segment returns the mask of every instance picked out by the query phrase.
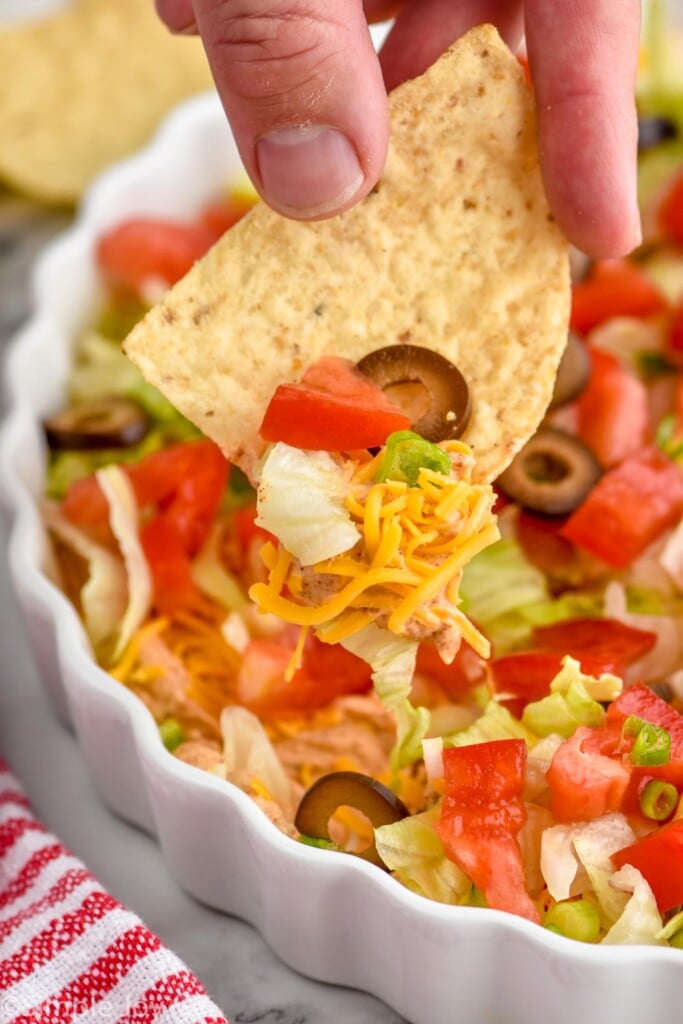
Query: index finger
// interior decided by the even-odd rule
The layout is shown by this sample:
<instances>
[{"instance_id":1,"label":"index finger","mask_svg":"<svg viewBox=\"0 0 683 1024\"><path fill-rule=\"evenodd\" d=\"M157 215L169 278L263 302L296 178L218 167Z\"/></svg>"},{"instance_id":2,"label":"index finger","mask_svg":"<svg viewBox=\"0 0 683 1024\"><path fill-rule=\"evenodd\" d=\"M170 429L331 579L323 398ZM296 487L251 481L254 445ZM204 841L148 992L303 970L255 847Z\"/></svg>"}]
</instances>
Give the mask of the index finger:
<instances>
[{"instance_id":1,"label":"index finger","mask_svg":"<svg viewBox=\"0 0 683 1024\"><path fill-rule=\"evenodd\" d=\"M640 0L526 0L526 39L538 108L540 152L547 194L556 218L571 241L581 249L598 258L623 255L639 243L641 237L636 187L637 119L634 96L640 25Z\"/></svg>"}]
</instances>

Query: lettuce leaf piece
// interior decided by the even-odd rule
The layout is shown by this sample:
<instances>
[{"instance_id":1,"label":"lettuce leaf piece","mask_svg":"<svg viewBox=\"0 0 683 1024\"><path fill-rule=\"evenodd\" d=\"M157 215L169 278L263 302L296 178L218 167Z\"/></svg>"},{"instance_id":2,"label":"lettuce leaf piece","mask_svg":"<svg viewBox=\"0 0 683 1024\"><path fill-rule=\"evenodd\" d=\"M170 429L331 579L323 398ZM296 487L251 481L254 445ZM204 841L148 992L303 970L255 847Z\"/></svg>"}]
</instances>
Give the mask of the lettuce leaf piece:
<instances>
[{"instance_id":1,"label":"lettuce leaf piece","mask_svg":"<svg viewBox=\"0 0 683 1024\"><path fill-rule=\"evenodd\" d=\"M501 617L527 604L545 600L549 597L544 575L526 559L519 544L511 538L504 538L480 552L464 569L460 592L463 601L462 610L487 631Z\"/></svg>"},{"instance_id":2,"label":"lettuce leaf piece","mask_svg":"<svg viewBox=\"0 0 683 1024\"><path fill-rule=\"evenodd\" d=\"M670 918L659 932L656 937L668 941L683 931L683 909Z\"/></svg>"},{"instance_id":3,"label":"lettuce leaf piece","mask_svg":"<svg viewBox=\"0 0 683 1024\"><path fill-rule=\"evenodd\" d=\"M395 635L371 622L354 634L340 642L342 646L364 660L370 665L375 690L382 704L395 715L397 730L397 739L391 754L391 766L394 773L422 757L422 743L429 726L429 713L426 708L413 706L409 700L418 647L417 641ZM324 628L318 631L324 641Z\"/></svg>"},{"instance_id":4,"label":"lettuce leaf piece","mask_svg":"<svg viewBox=\"0 0 683 1024\"><path fill-rule=\"evenodd\" d=\"M611 855L634 841L635 835L626 817L617 811L603 816L590 822L567 825L560 824L546 829L541 838L541 871L551 896L556 900L564 900L577 893L572 887L581 866L586 873L581 892L593 891L600 905L603 918L612 924L623 911L625 899L609 886L609 880L614 872Z\"/></svg>"},{"instance_id":5,"label":"lettuce leaf piece","mask_svg":"<svg viewBox=\"0 0 683 1024\"><path fill-rule=\"evenodd\" d=\"M122 352L120 345L94 330L89 330L80 338L69 382L68 391L69 400L74 404L97 401L113 396L126 397L136 402L143 408L154 425L160 428L164 438L177 441L190 440L202 435L156 388L146 382L139 371Z\"/></svg>"},{"instance_id":6,"label":"lettuce leaf piece","mask_svg":"<svg viewBox=\"0 0 683 1024\"><path fill-rule=\"evenodd\" d=\"M393 873L395 878L412 891L431 900L453 905L467 903L473 885L466 874L446 856L443 845L434 828L434 824L440 815L440 804L427 811L375 829L375 839L378 852L386 865Z\"/></svg>"},{"instance_id":7,"label":"lettuce leaf piece","mask_svg":"<svg viewBox=\"0 0 683 1024\"><path fill-rule=\"evenodd\" d=\"M606 673L597 678L582 673L580 663L568 655L562 659L562 668L550 684L551 693L540 700L527 704L522 715L522 723L537 735L543 737L554 733L568 739L579 726L600 727L605 721L605 711L600 702L608 702L617 698L623 687L623 681L616 676Z\"/></svg>"},{"instance_id":8,"label":"lettuce leaf piece","mask_svg":"<svg viewBox=\"0 0 683 1024\"><path fill-rule=\"evenodd\" d=\"M604 598L604 615L618 620L637 629L654 632L658 638L654 647L630 667L630 675L645 682L660 680L679 670L683 656L683 616L677 602L668 602L666 614L633 612L630 608L628 591L620 580L611 580L605 589Z\"/></svg>"},{"instance_id":9,"label":"lettuce leaf piece","mask_svg":"<svg viewBox=\"0 0 683 1024\"><path fill-rule=\"evenodd\" d=\"M147 616L152 603L152 583L150 571L139 538L138 508L134 492L127 475L118 466L109 466L98 471L97 480L109 506L109 522L122 554L127 577L128 600L112 655L112 660L118 659Z\"/></svg>"},{"instance_id":10,"label":"lettuce leaf piece","mask_svg":"<svg viewBox=\"0 0 683 1024\"><path fill-rule=\"evenodd\" d=\"M86 631L96 653L103 647L111 648L128 604L128 588L125 568L121 559L110 551L98 545L65 518L57 506L50 503L45 506L43 513L47 528L59 541L85 561L87 568L87 578L76 595Z\"/></svg>"},{"instance_id":11,"label":"lettuce leaf piece","mask_svg":"<svg viewBox=\"0 0 683 1024\"><path fill-rule=\"evenodd\" d=\"M223 709L220 718L220 725L223 741L223 754L227 778L244 789L253 781L259 782L287 815L292 812L292 789L284 769L262 723L253 713L238 705L233 705Z\"/></svg>"},{"instance_id":12,"label":"lettuce leaf piece","mask_svg":"<svg viewBox=\"0 0 683 1024\"><path fill-rule=\"evenodd\" d=\"M360 538L360 534L344 504L348 480L346 472L326 451L306 451L278 442L269 451L263 463L258 491L256 523L277 537L286 549L306 567L333 557L353 547Z\"/></svg>"},{"instance_id":13,"label":"lettuce leaf piece","mask_svg":"<svg viewBox=\"0 0 683 1024\"><path fill-rule=\"evenodd\" d=\"M193 580L202 591L230 611L238 611L249 605L249 600L241 585L225 566L220 556L219 547L223 532L223 524L217 521L212 527L202 548L192 562L191 573Z\"/></svg>"},{"instance_id":14,"label":"lettuce leaf piece","mask_svg":"<svg viewBox=\"0 0 683 1024\"><path fill-rule=\"evenodd\" d=\"M650 944L666 945L667 941L662 934L662 921L652 889L640 872L633 865L626 864L611 876L610 883L613 889L630 896L622 913L602 940L603 944L637 945L642 944Z\"/></svg>"},{"instance_id":15,"label":"lettuce leaf piece","mask_svg":"<svg viewBox=\"0 0 683 1024\"><path fill-rule=\"evenodd\" d=\"M102 449L94 451L65 451L57 452L51 457L47 471L45 488L48 497L59 500L65 496L69 488L75 481L91 475L107 465L123 465L137 463L147 455L164 447L167 440L161 430L151 430L142 441L127 448L111 449Z\"/></svg>"},{"instance_id":16,"label":"lettuce leaf piece","mask_svg":"<svg viewBox=\"0 0 683 1024\"><path fill-rule=\"evenodd\" d=\"M533 747L539 738L504 706L490 699L482 715L465 729L444 737L444 746L463 746L495 740L519 738L524 739L528 747Z\"/></svg>"},{"instance_id":17,"label":"lettuce leaf piece","mask_svg":"<svg viewBox=\"0 0 683 1024\"><path fill-rule=\"evenodd\" d=\"M465 567L460 588L463 612L476 622L490 640L498 656L530 644L533 627L576 617L599 616L603 610L601 596L592 592L571 592L556 598L551 597L544 574L529 562L517 541L510 537L505 537L481 552Z\"/></svg>"}]
</instances>

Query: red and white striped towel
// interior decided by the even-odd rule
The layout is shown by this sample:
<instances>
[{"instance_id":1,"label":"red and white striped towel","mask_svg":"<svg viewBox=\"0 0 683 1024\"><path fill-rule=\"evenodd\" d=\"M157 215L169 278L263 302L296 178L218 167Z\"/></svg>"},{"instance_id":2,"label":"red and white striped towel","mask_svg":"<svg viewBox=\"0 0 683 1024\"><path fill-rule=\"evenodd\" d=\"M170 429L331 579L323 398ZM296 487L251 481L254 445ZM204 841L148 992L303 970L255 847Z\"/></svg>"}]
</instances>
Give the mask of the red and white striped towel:
<instances>
[{"instance_id":1,"label":"red and white striped towel","mask_svg":"<svg viewBox=\"0 0 683 1024\"><path fill-rule=\"evenodd\" d=\"M0 760L0 1024L228 1024L197 979L174 954L129 911L103 890L95 877L39 823L31 813L28 800L6 765Z\"/></svg>"}]
</instances>

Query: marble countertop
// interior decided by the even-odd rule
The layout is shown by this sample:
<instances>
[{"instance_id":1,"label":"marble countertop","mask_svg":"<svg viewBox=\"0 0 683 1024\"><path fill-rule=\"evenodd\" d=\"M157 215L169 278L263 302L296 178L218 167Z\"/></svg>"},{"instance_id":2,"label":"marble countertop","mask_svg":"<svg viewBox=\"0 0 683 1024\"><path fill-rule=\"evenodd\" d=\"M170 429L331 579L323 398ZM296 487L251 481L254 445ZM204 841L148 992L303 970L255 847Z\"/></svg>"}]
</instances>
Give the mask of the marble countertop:
<instances>
[{"instance_id":1,"label":"marble countertop","mask_svg":"<svg viewBox=\"0 0 683 1024\"><path fill-rule=\"evenodd\" d=\"M98 800L74 737L54 720L43 694L13 597L4 556L4 538L0 535L0 755L7 760L26 788L38 816L97 876L113 895L138 914L198 975L231 1024L402 1024L403 1019L381 1002L363 993L313 982L293 972L280 962L250 925L200 906L181 890L166 869L155 841L111 814ZM30 308L29 270L37 250L67 222L65 216L45 213L20 200L0 194L0 349L4 346L24 320Z\"/></svg>"}]
</instances>

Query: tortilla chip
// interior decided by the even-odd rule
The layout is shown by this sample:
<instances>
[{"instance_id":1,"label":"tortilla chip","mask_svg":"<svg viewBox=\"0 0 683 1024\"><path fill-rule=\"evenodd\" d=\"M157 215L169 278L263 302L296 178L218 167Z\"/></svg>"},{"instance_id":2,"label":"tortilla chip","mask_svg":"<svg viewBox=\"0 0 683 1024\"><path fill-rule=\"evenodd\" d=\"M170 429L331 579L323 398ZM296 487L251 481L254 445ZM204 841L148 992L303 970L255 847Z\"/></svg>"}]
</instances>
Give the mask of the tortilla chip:
<instances>
[{"instance_id":1,"label":"tortilla chip","mask_svg":"<svg viewBox=\"0 0 683 1024\"><path fill-rule=\"evenodd\" d=\"M475 451L477 481L494 479L536 429L550 400L556 370L567 336L569 285L567 246L548 209L539 171L532 98L520 67L491 26L481 26L459 41L422 77L398 87L390 96L392 132L388 162L379 185L359 206L331 220L305 224L284 219L261 203L224 237L132 332L124 348L146 378L252 476L260 449L257 434L266 407L278 383L299 379L306 367L326 352L356 359L384 345L408 342L437 350L458 366L472 390L473 416L464 438Z\"/></svg>"},{"instance_id":2,"label":"tortilla chip","mask_svg":"<svg viewBox=\"0 0 683 1024\"><path fill-rule=\"evenodd\" d=\"M72 0L63 10L38 20L0 28L0 177L14 188L49 203L74 203L100 170L146 143L164 115L182 99L213 84L201 41L172 36L157 17L152 0Z\"/></svg>"}]
</instances>

